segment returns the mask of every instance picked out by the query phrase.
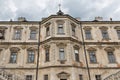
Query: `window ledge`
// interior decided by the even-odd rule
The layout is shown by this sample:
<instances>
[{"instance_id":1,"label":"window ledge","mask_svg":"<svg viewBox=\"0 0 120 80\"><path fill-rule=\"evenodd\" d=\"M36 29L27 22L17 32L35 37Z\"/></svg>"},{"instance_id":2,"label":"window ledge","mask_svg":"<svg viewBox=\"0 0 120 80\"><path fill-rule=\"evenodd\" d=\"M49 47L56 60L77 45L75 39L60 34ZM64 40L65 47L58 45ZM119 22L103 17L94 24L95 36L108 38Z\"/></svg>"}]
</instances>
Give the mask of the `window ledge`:
<instances>
[{"instance_id":1,"label":"window ledge","mask_svg":"<svg viewBox=\"0 0 120 80\"><path fill-rule=\"evenodd\" d=\"M109 38L104 38L101 40L112 40Z\"/></svg>"},{"instance_id":2,"label":"window ledge","mask_svg":"<svg viewBox=\"0 0 120 80\"><path fill-rule=\"evenodd\" d=\"M97 62L90 62L90 64L100 64Z\"/></svg>"},{"instance_id":3,"label":"window ledge","mask_svg":"<svg viewBox=\"0 0 120 80\"><path fill-rule=\"evenodd\" d=\"M65 33L56 33L59 35L65 35Z\"/></svg>"},{"instance_id":4,"label":"window ledge","mask_svg":"<svg viewBox=\"0 0 120 80\"><path fill-rule=\"evenodd\" d=\"M57 60L62 64L66 64L64 63L68 60Z\"/></svg>"},{"instance_id":5,"label":"window ledge","mask_svg":"<svg viewBox=\"0 0 120 80\"><path fill-rule=\"evenodd\" d=\"M29 37L29 40L38 40L36 39L30 39Z\"/></svg>"},{"instance_id":6,"label":"window ledge","mask_svg":"<svg viewBox=\"0 0 120 80\"><path fill-rule=\"evenodd\" d=\"M93 40L93 38L87 38L84 40Z\"/></svg>"}]
</instances>

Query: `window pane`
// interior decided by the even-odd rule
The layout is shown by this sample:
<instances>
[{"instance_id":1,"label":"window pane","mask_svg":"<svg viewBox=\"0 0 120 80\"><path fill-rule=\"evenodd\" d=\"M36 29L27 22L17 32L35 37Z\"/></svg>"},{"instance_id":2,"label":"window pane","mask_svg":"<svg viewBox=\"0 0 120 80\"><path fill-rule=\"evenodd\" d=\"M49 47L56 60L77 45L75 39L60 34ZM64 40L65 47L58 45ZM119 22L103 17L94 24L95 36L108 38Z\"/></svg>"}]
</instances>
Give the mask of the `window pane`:
<instances>
[{"instance_id":1,"label":"window pane","mask_svg":"<svg viewBox=\"0 0 120 80\"><path fill-rule=\"evenodd\" d=\"M21 37L21 30L15 30L14 39L20 39Z\"/></svg>"},{"instance_id":2,"label":"window pane","mask_svg":"<svg viewBox=\"0 0 120 80\"><path fill-rule=\"evenodd\" d=\"M120 39L120 30L117 30L117 34L119 39Z\"/></svg>"},{"instance_id":3,"label":"window pane","mask_svg":"<svg viewBox=\"0 0 120 80\"><path fill-rule=\"evenodd\" d=\"M83 80L83 76L81 75L79 75L79 80Z\"/></svg>"},{"instance_id":4,"label":"window pane","mask_svg":"<svg viewBox=\"0 0 120 80\"><path fill-rule=\"evenodd\" d=\"M107 30L103 30L102 33L103 39L108 39L109 38Z\"/></svg>"},{"instance_id":5,"label":"window pane","mask_svg":"<svg viewBox=\"0 0 120 80\"><path fill-rule=\"evenodd\" d=\"M26 75L26 80L32 80L32 75Z\"/></svg>"},{"instance_id":6,"label":"window pane","mask_svg":"<svg viewBox=\"0 0 120 80\"><path fill-rule=\"evenodd\" d=\"M49 49L46 49L45 60L45 61L49 61Z\"/></svg>"},{"instance_id":7,"label":"window pane","mask_svg":"<svg viewBox=\"0 0 120 80\"><path fill-rule=\"evenodd\" d=\"M78 61L79 61L79 51L75 49L74 51L75 53L75 60Z\"/></svg>"},{"instance_id":8,"label":"window pane","mask_svg":"<svg viewBox=\"0 0 120 80\"><path fill-rule=\"evenodd\" d=\"M102 80L101 77L101 75L95 75L96 80Z\"/></svg>"},{"instance_id":9,"label":"window pane","mask_svg":"<svg viewBox=\"0 0 120 80\"><path fill-rule=\"evenodd\" d=\"M36 39L36 30L31 30L30 35L30 39Z\"/></svg>"},{"instance_id":10,"label":"window pane","mask_svg":"<svg viewBox=\"0 0 120 80\"><path fill-rule=\"evenodd\" d=\"M28 51L28 63L34 63L35 54L34 51Z\"/></svg>"},{"instance_id":11,"label":"window pane","mask_svg":"<svg viewBox=\"0 0 120 80\"><path fill-rule=\"evenodd\" d=\"M72 26L72 35L75 35L75 28L76 27Z\"/></svg>"},{"instance_id":12,"label":"window pane","mask_svg":"<svg viewBox=\"0 0 120 80\"><path fill-rule=\"evenodd\" d=\"M90 51L89 54L90 62L92 63L96 63L97 61L96 60L96 56L94 51Z\"/></svg>"},{"instance_id":13,"label":"window pane","mask_svg":"<svg viewBox=\"0 0 120 80\"><path fill-rule=\"evenodd\" d=\"M60 60L65 60L65 55L64 50L65 49L61 48L59 50L59 56Z\"/></svg>"},{"instance_id":14,"label":"window pane","mask_svg":"<svg viewBox=\"0 0 120 80\"><path fill-rule=\"evenodd\" d=\"M90 30L85 30L85 33L86 39L92 39L91 32Z\"/></svg>"},{"instance_id":15,"label":"window pane","mask_svg":"<svg viewBox=\"0 0 120 80\"><path fill-rule=\"evenodd\" d=\"M16 63L17 55L17 53L16 52L12 52L10 56L10 63Z\"/></svg>"},{"instance_id":16,"label":"window pane","mask_svg":"<svg viewBox=\"0 0 120 80\"><path fill-rule=\"evenodd\" d=\"M48 26L46 29L46 36L49 36L50 34L50 30Z\"/></svg>"},{"instance_id":17,"label":"window pane","mask_svg":"<svg viewBox=\"0 0 120 80\"><path fill-rule=\"evenodd\" d=\"M44 75L44 80L48 80L48 75Z\"/></svg>"},{"instance_id":18,"label":"window pane","mask_svg":"<svg viewBox=\"0 0 120 80\"><path fill-rule=\"evenodd\" d=\"M4 39L4 30L0 30L0 39Z\"/></svg>"},{"instance_id":19,"label":"window pane","mask_svg":"<svg viewBox=\"0 0 120 80\"><path fill-rule=\"evenodd\" d=\"M62 24L58 24L58 33L64 33L63 26Z\"/></svg>"},{"instance_id":20,"label":"window pane","mask_svg":"<svg viewBox=\"0 0 120 80\"><path fill-rule=\"evenodd\" d=\"M116 62L115 57L113 53L114 52L108 52L108 59L110 63L115 63Z\"/></svg>"}]
</instances>

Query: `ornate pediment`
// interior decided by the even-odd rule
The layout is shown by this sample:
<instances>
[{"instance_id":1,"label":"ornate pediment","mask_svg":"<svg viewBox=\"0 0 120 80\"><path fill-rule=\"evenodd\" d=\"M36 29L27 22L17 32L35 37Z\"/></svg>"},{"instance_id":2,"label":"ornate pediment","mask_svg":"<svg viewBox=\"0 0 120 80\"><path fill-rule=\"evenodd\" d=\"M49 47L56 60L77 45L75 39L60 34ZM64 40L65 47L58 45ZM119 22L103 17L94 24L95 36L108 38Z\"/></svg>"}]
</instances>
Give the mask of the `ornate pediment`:
<instances>
[{"instance_id":1,"label":"ornate pediment","mask_svg":"<svg viewBox=\"0 0 120 80\"><path fill-rule=\"evenodd\" d=\"M36 30L39 29L35 26L32 26L31 25L30 30Z\"/></svg>"},{"instance_id":2,"label":"ornate pediment","mask_svg":"<svg viewBox=\"0 0 120 80\"><path fill-rule=\"evenodd\" d=\"M55 44L58 46L67 46L67 43L59 42Z\"/></svg>"},{"instance_id":3,"label":"ornate pediment","mask_svg":"<svg viewBox=\"0 0 120 80\"><path fill-rule=\"evenodd\" d=\"M107 47L103 49L108 52L109 51L114 51L116 49L113 47Z\"/></svg>"},{"instance_id":4,"label":"ornate pediment","mask_svg":"<svg viewBox=\"0 0 120 80\"><path fill-rule=\"evenodd\" d=\"M89 51L96 51L96 49L92 47L90 47L86 50Z\"/></svg>"},{"instance_id":5,"label":"ornate pediment","mask_svg":"<svg viewBox=\"0 0 120 80\"><path fill-rule=\"evenodd\" d=\"M21 26L15 26L14 29L23 29L23 27Z\"/></svg>"},{"instance_id":6,"label":"ornate pediment","mask_svg":"<svg viewBox=\"0 0 120 80\"><path fill-rule=\"evenodd\" d=\"M102 26L98 28L102 30L107 30L109 28L106 26Z\"/></svg>"},{"instance_id":7,"label":"ornate pediment","mask_svg":"<svg viewBox=\"0 0 120 80\"><path fill-rule=\"evenodd\" d=\"M83 29L86 30L91 30L92 29L91 26L84 26Z\"/></svg>"},{"instance_id":8,"label":"ornate pediment","mask_svg":"<svg viewBox=\"0 0 120 80\"><path fill-rule=\"evenodd\" d=\"M21 50L17 47L11 47L10 50L12 52L17 52Z\"/></svg>"},{"instance_id":9,"label":"ornate pediment","mask_svg":"<svg viewBox=\"0 0 120 80\"><path fill-rule=\"evenodd\" d=\"M69 74L65 72L62 72L57 74L58 78L62 79L66 79L69 78L70 74Z\"/></svg>"},{"instance_id":10,"label":"ornate pediment","mask_svg":"<svg viewBox=\"0 0 120 80\"><path fill-rule=\"evenodd\" d=\"M55 21L59 24L64 24L66 22L63 20L57 20Z\"/></svg>"},{"instance_id":11,"label":"ornate pediment","mask_svg":"<svg viewBox=\"0 0 120 80\"><path fill-rule=\"evenodd\" d=\"M115 26L114 29L120 30L120 26Z\"/></svg>"}]
</instances>

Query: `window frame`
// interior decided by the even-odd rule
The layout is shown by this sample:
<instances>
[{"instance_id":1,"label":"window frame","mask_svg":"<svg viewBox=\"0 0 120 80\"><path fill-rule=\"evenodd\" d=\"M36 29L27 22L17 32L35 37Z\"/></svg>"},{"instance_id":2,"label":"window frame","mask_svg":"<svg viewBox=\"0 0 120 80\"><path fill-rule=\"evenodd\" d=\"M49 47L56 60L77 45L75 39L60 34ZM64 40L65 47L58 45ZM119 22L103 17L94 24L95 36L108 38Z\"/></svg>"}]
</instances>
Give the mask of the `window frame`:
<instances>
[{"instance_id":1,"label":"window frame","mask_svg":"<svg viewBox=\"0 0 120 80\"><path fill-rule=\"evenodd\" d=\"M92 40L92 34L90 28L89 30L85 30L85 39L88 40ZM88 35L88 33L89 33L89 34Z\"/></svg>"},{"instance_id":2,"label":"window frame","mask_svg":"<svg viewBox=\"0 0 120 80\"><path fill-rule=\"evenodd\" d=\"M61 23L57 24L58 28L57 26L58 30L57 31L58 33L59 34L65 34L64 31L64 24L59 24Z\"/></svg>"},{"instance_id":3,"label":"window frame","mask_svg":"<svg viewBox=\"0 0 120 80\"><path fill-rule=\"evenodd\" d=\"M30 40L36 40L37 36L37 30L35 30L31 29L30 32ZM35 32L32 32L33 31Z\"/></svg>"},{"instance_id":4,"label":"window frame","mask_svg":"<svg viewBox=\"0 0 120 80\"><path fill-rule=\"evenodd\" d=\"M47 26L46 29L46 37L50 36L50 26Z\"/></svg>"},{"instance_id":5,"label":"window frame","mask_svg":"<svg viewBox=\"0 0 120 80\"><path fill-rule=\"evenodd\" d=\"M79 74L79 80L83 80L83 75L81 74Z\"/></svg>"},{"instance_id":6,"label":"window frame","mask_svg":"<svg viewBox=\"0 0 120 80\"><path fill-rule=\"evenodd\" d=\"M45 62L49 62L50 60L50 50L51 49L47 48L45 50Z\"/></svg>"},{"instance_id":7,"label":"window frame","mask_svg":"<svg viewBox=\"0 0 120 80\"><path fill-rule=\"evenodd\" d=\"M109 63L116 63L116 58L113 52L114 51L108 51L107 54ZM111 54L112 54L112 55L111 56Z\"/></svg>"},{"instance_id":8,"label":"window frame","mask_svg":"<svg viewBox=\"0 0 120 80\"><path fill-rule=\"evenodd\" d=\"M98 80L102 80L101 75L95 75L95 79Z\"/></svg>"},{"instance_id":9,"label":"window frame","mask_svg":"<svg viewBox=\"0 0 120 80\"><path fill-rule=\"evenodd\" d=\"M25 80L33 80L33 75L27 75L25 76ZM28 78L29 77L29 78ZM27 78L28 78L28 79Z\"/></svg>"},{"instance_id":10,"label":"window frame","mask_svg":"<svg viewBox=\"0 0 120 80\"><path fill-rule=\"evenodd\" d=\"M61 61L65 60L65 48L63 47L59 47L59 60ZM62 53L62 58L61 56Z\"/></svg>"},{"instance_id":11,"label":"window frame","mask_svg":"<svg viewBox=\"0 0 120 80\"><path fill-rule=\"evenodd\" d=\"M14 40L21 40L22 36L22 30L20 29L14 29Z\"/></svg>"},{"instance_id":12,"label":"window frame","mask_svg":"<svg viewBox=\"0 0 120 80\"><path fill-rule=\"evenodd\" d=\"M120 39L120 30L116 30L118 39Z\"/></svg>"},{"instance_id":13,"label":"window frame","mask_svg":"<svg viewBox=\"0 0 120 80\"><path fill-rule=\"evenodd\" d=\"M10 55L9 63L15 64L16 62L17 64L17 59L18 53L16 51L12 51ZM13 61L13 58L15 58L15 61Z\"/></svg>"},{"instance_id":14,"label":"window frame","mask_svg":"<svg viewBox=\"0 0 120 80\"><path fill-rule=\"evenodd\" d=\"M27 63L34 63L35 62L35 51L33 50L27 50ZM31 58L34 58L34 60L31 61Z\"/></svg>"},{"instance_id":15,"label":"window frame","mask_svg":"<svg viewBox=\"0 0 120 80\"><path fill-rule=\"evenodd\" d=\"M74 48L74 51L75 61L79 62L80 60L79 53L79 49L78 48Z\"/></svg>"},{"instance_id":16,"label":"window frame","mask_svg":"<svg viewBox=\"0 0 120 80\"><path fill-rule=\"evenodd\" d=\"M111 39L109 37L108 30L101 30L102 35L102 39Z\"/></svg>"},{"instance_id":17,"label":"window frame","mask_svg":"<svg viewBox=\"0 0 120 80\"><path fill-rule=\"evenodd\" d=\"M88 51L89 55L89 59L90 63L97 63L96 51L90 50L92 51ZM93 58L94 58L94 59L93 60Z\"/></svg>"},{"instance_id":18,"label":"window frame","mask_svg":"<svg viewBox=\"0 0 120 80\"><path fill-rule=\"evenodd\" d=\"M45 74L44 76L44 80L49 80L49 78L48 74Z\"/></svg>"}]
</instances>

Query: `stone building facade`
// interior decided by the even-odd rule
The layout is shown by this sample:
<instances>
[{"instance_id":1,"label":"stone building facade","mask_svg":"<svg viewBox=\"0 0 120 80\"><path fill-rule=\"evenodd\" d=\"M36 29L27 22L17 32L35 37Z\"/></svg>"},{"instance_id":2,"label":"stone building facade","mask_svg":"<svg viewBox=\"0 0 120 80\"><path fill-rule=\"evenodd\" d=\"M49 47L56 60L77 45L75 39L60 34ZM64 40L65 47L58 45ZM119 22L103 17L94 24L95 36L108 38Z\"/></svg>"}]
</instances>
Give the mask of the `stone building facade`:
<instances>
[{"instance_id":1,"label":"stone building facade","mask_svg":"<svg viewBox=\"0 0 120 80\"><path fill-rule=\"evenodd\" d=\"M38 69L38 80L120 80L120 21L103 21L101 17L96 17L96 19L92 21L81 21L75 18L74 18L67 14L62 13L64 12L59 11L56 15L50 15L49 17L45 18L40 21L28 21L24 18L20 17L17 21L0 21L0 80L36 80L36 70ZM38 68L37 67L37 63L39 64ZM39 53L39 58L38 56Z\"/></svg>"}]
</instances>

